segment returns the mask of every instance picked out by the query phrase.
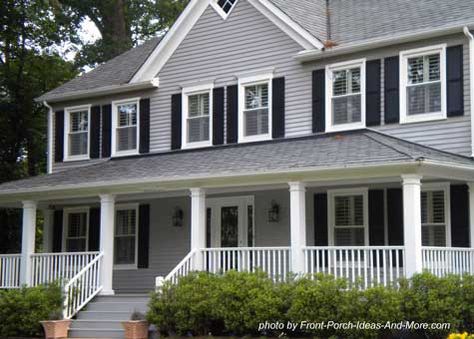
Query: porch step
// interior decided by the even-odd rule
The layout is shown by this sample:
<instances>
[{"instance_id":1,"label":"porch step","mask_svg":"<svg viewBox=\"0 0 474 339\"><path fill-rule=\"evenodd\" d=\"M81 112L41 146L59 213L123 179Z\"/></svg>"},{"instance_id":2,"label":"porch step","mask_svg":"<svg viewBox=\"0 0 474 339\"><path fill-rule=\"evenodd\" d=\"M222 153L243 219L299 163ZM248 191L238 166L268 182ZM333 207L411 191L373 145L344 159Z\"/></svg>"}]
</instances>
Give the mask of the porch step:
<instances>
[{"instance_id":1,"label":"porch step","mask_svg":"<svg viewBox=\"0 0 474 339\"><path fill-rule=\"evenodd\" d=\"M99 296L93 299L76 317L72 322L69 334L69 338L124 338L124 332L122 326L122 322L130 319L131 314L135 311L146 313L149 301L149 297L144 294L137 295L129 294L124 295L106 296Z\"/></svg>"}]
</instances>

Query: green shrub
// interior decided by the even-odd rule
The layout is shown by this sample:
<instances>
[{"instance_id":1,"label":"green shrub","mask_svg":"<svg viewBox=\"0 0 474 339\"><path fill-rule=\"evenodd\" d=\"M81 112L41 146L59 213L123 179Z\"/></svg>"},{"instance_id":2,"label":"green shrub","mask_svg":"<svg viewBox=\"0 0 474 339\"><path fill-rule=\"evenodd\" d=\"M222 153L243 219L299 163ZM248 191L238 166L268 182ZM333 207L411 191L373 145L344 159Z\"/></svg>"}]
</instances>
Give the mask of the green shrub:
<instances>
[{"instance_id":1,"label":"green shrub","mask_svg":"<svg viewBox=\"0 0 474 339\"><path fill-rule=\"evenodd\" d=\"M25 288L10 290L0 290L0 337L38 337L43 335L43 330L39 322L43 320L47 320L51 312L56 312L62 310L62 297L61 288L57 285L51 285L49 286L41 286L33 288Z\"/></svg>"}]
</instances>

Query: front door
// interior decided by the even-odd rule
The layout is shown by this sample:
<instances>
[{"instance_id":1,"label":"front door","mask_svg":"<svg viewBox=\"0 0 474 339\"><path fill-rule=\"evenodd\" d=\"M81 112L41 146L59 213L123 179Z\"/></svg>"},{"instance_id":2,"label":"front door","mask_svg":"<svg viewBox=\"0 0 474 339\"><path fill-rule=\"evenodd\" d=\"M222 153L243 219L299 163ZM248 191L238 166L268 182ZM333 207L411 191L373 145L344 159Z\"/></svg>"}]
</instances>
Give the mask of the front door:
<instances>
[{"instance_id":1,"label":"front door","mask_svg":"<svg viewBox=\"0 0 474 339\"><path fill-rule=\"evenodd\" d=\"M254 216L254 201L253 197L233 197L229 198L207 199L207 212L208 228L207 247L221 248L240 247L252 247L254 239L254 224L253 220Z\"/></svg>"}]
</instances>

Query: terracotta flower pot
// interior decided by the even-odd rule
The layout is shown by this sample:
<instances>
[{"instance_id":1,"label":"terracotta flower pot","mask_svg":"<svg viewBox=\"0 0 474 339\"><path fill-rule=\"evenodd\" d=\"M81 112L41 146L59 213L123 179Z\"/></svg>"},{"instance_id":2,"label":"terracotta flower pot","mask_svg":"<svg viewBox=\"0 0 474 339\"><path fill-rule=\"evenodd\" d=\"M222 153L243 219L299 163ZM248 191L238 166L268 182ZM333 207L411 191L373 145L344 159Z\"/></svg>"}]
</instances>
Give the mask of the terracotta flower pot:
<instances>
[{"instance_id":1,"label":"terracotta flower pot","mask_svg":"<svg viewBox=\"0 0 474 339\"><path fill-rule=\"evenodd\" d=\"M148 333L149 325L147 321L125 321L127 322L122 322L125 332L125 338L128 339L147 339L148 337Z\"/></svg>"},{"instance_id":2,"label":"terracotta flower pot","mask_svg":"<svg viewBox=\"0 0 474 339\"><path fill-rule=\"evenodd\" d=\"M40 322L42 325L44 329L45 333L45 338L49 339L50 338L67 338L68 336L68 332L71 321L69 320L56 320L52 321L42 321Z\"/></svg>"}]
</instances>

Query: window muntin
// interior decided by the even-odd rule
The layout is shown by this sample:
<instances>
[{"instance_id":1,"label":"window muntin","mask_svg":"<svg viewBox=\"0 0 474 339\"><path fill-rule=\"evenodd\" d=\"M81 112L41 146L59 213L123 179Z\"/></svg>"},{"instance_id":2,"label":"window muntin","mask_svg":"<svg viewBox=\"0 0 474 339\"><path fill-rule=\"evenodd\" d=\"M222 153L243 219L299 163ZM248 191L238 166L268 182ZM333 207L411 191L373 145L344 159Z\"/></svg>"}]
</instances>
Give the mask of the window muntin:
<instances>
[{"instance_id":1,"label":"window muntin","mask_svg":"<svg viewBox=\"0 0 474 339\"><path fill-rule=\"evenodd\" d=\"M269 132L269 83L263 83L261 84L250 85L244 87L244 94L245 98L244 103L245 105L243 113L244 125L244 137L263 135L267 135Z\"/></svg>"},{"instance_id":2,"label":"window muntin","mask_svg":"<svg viewBox=\"0 0 474 339\"><path fill-rule=\"evenodd\" d=\"M447 241L446 237L447 231L446 200L446 193L443 189L439 190L421 191L421 207L422 229L422 242L423 246L439 246L444 247L447 245Z\"/></svg>"},{"instance_id":3,"label":"window muntin","mask_svg":"<svg viewBox=\"0 0 474 339\"><path fill-rule=\"evenodd\" d=\"M187 134L187 143L205 142L210 140L210 92L191 95L188 96Z\"/></svg>"},{"instance_id":4,"label":"window muntin","mask_svg":"<svg viewBox=\"0 0 474 339\"><path fill-rule=\"evenodd\" d=\"M66 212L65 221L66 221L65 240L64 250L67 252L83 252L87 251L88 245L87 246L88 228L88 214L87 210L80 211L76 211Z\"/></svg>"},{"instance_id":5,"label":"window muntin","mask_svg":"<svg viewBox=\"0 0 474 339\"><path fill-rule=\"evenodd\" d=\"M137 242L138 220L138 209L135 207L125 207L117 209L116 214L114 241L114 264L118 267L136 267L137 257Z\"/></svg>"},{"instance_id":6,"label":"window muntin","mask_svg":"<svg viewBox=\"0 0 474 339\"><path fill-rule=\"evenodd\" d=\"M224 13L229 14L235 4L236 4L237 0L218 0L217 3L219 6L224 12Z\"/></svg>"}]
</instances>

